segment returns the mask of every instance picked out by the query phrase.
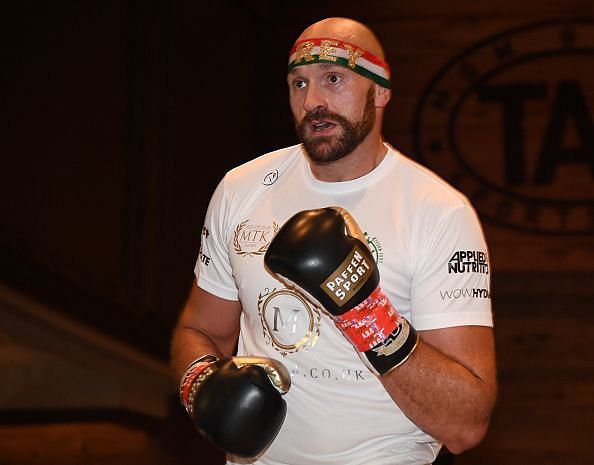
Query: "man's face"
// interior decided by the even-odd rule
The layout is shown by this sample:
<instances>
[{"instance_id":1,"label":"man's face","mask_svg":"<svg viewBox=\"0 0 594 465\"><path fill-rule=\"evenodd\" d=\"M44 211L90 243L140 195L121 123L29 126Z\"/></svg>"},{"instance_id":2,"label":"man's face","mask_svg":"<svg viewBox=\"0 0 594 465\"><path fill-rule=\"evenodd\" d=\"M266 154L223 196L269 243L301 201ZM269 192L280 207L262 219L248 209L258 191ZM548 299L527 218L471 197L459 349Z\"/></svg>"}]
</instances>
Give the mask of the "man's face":
<instances>
[{"instance_id":1,"label":"man's face","mask_svg":"<svg viewBox=\"0 0 594 465\"><path fill-rule=\"evenodd\" d=\"M368 135L375 123L375 86L368 80L343 67L330 64L313 64L295 68L289 73L288 80L290 91L290 102L295 122L296 132L311 160L317 163L329 163L340 159L351 153Z\"/></svg>"}]
</instances>

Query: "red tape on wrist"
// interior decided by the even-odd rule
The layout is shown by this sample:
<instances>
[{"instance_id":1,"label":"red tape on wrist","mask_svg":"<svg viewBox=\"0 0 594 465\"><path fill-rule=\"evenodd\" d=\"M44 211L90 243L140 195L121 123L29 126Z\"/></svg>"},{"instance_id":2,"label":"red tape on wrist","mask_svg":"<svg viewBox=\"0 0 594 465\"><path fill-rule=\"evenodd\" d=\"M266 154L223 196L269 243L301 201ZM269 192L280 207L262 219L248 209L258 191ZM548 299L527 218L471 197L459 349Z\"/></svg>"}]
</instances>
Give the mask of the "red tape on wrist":
<instances>
[{"instance_id":1,"label":"red tape on wrist","mask_svg":"<svg viewBox=\"0 0 594 465\"><path fill-rule=\"evenodd\" d=\"M369 297L352 309L336 318L336 325L360 352L366 352L384 341L401 324L400 320L400 316L392 305L388 297L382 292L380 287L378 286Z\"/></svg>"},{"instance_id":2,"label":"red tape on wrist","mask_svg":"<svg viewBox=\"0 0 594 465\"><path fill-rule=\"evenodd\" d=\"M192 386L197 377L208 367L214 363L211 359L210 361L204 361L193 364L188 367L180 384L180 398L183 405L190 414L192 410Z\"/></svg>"}]
</instances>

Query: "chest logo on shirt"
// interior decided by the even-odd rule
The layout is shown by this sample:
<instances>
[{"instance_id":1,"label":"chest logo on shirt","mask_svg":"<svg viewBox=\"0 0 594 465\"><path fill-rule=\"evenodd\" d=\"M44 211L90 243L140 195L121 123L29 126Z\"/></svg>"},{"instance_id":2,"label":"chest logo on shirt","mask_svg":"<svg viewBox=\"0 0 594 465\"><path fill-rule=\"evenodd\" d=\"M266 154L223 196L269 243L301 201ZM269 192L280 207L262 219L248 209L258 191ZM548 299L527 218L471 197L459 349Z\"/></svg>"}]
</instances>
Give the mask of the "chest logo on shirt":
<instances>
[{"instance_id":1,"label":"chest logo on shirt","mask_svg":"<svg viewBox=\"0 0 594 465\"><path fill-rule=\"evenodd\" d=\"M232 245L234 250L237 255L246 257L264 255L268 248L271 240L278 230L279 226L274 220L271 225L266 225L251 223L249 219L238 224L234 231Z\"/></svg>"},{"instance_id":2,"label":"chest logo on shirt","mask_svg":"<svg viewBox=\"0 0 594 465\"><path fill-rule=\"evenodd\" d=\"M295 291L289 288L275 289L266 289L258 296L258 308L266 344L271 345L283 356L301 350L305 351L314 346L319 338L321 314L320 310Z\"/></svg>"}]
</instances>

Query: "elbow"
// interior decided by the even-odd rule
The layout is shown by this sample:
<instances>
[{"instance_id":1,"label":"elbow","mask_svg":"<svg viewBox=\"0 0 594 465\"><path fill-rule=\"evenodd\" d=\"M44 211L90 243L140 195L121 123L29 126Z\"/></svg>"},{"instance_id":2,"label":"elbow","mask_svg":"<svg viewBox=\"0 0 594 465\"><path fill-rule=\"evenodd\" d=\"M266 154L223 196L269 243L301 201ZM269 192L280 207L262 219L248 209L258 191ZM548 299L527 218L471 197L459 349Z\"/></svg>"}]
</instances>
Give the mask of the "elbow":
<instances>
[{"instance_id":1,"label":"elbow","mask_svg":"<svg viewBox=\"0 0 594 465\"><path fill-rule=\"evenodd\" d=\"M457 455L475 447L483 440L488 430L489 423L488 421L472 427L467 427L460 431L451 438L444 442L445 447L452 453Z\"/></svg>"},{"instance_id":2,"label":"elbow","mask_svg":"<svg viewBox=\"0 0 594 465\"><path fill-rule=\"evenodd\" d=\"M444 438L443 442L446 448L453 454L460 454L479 445L487 434L490 425L491 417L497 398L497 389L495 387L489 391L488 395L485 399L484 409L476 409L483 412L473 417L473 419L468 418L467 421L460 423L458 428L454 428L449 438Z\"/></svg>"}]
</instances>

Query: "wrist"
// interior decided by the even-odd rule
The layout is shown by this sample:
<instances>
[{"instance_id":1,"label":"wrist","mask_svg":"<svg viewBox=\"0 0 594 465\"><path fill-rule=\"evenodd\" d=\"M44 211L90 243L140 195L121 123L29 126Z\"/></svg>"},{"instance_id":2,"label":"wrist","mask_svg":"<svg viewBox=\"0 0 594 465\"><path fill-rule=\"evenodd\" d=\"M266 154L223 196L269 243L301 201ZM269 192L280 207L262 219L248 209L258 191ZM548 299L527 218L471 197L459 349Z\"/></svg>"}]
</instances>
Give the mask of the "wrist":
<instances>
[{"instance_id":1,"label":"wrist","mask_svg":"<svg viewBox=\"0 0 594 465\"><path fill-rule=\"evenodd\" d=\"M344 313L335 317L335 324L359 352L365 352L379 345L391 334L397 330L400 324L399 316L386 295L382 292L379 285L368 297L356 306Z\"/></svg>"},{"instance_id":2,"label":"wrist","mask_svg":"<svg viewBox=\"0 0 594 465\"><path fill-rule=\"evenodd\" d=\"M399 315L388 298L378 286L366 299L355 307L344 313L335 317L335 324L361 355L361 357L371 371L378 375L382 375L405 362L416 348L418 341L418 336L415 329L403 316Z\"/></svg>"},{"instance_id":3,"label":"wrist","mask_svg":"<svg viewBox=\"0 0 594 465\"><path fill-rule=\"evenodd\" d=\"M214 373L213 366L218 361L217 357L211 354L206 354L196 359L189 364L184 373L181 380L179 390L181 402L189 415L193 417L193 406L195 397L198 390L204 381Z\"/></svg>"},{"instance_id":4,"label":"wrist","mask_svg":"<svg viewBox=\"0 0 594 465\"><path fill-rule=\"evenodd\" d=\"M408 361L413 352L416 350L419 340L418 334L413 326L403 317L401 317L401 323L397 331L389 336L379 345L364 354L366 359L373 368L378 376L384 375L389 372Z\"/></svg>"}]
</instances>

